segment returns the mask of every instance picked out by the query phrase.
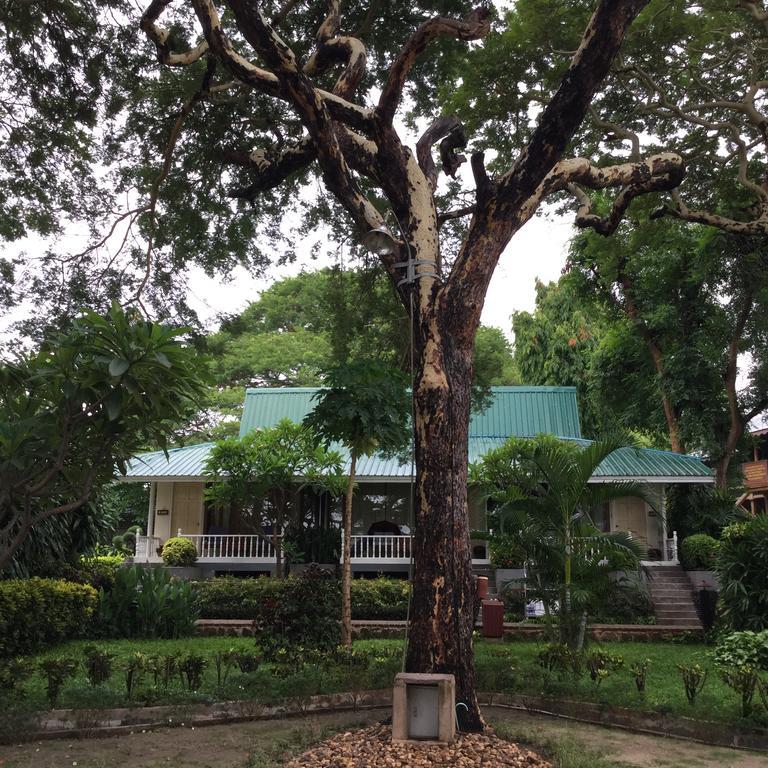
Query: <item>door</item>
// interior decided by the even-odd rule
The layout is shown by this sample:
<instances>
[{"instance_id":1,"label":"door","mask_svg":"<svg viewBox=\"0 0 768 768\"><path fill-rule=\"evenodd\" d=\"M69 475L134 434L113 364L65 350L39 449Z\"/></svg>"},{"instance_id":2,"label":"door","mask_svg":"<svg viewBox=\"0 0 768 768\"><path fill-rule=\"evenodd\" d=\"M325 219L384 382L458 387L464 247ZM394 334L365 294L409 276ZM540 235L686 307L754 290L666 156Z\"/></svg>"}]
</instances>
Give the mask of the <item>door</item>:
<instances>
[{"instance_id":1,"label":"door","mask_svg":"<svg viewBox=\"0 0 768 768\"><path fill-rule=\"evenodd\" d=\"M631 533L632 537L640 541L647 546L648 542L647 535L647 518L646 503L641 499L628 497L615 500L611 504L611 531L627 531Z\"/></svg>"},{"instance_id":2,"label":"door","mask_svg":"<svg viewBox=\"0 0 768 768\"><path fill-rule=\"evenodd\" d=\"M203 483L176 483L174 488L173 503L173 511L171 525L171 535L175 537L180 529L183 534L193 535L202 533L203 511Z\"/></svg>"}]
</instances>

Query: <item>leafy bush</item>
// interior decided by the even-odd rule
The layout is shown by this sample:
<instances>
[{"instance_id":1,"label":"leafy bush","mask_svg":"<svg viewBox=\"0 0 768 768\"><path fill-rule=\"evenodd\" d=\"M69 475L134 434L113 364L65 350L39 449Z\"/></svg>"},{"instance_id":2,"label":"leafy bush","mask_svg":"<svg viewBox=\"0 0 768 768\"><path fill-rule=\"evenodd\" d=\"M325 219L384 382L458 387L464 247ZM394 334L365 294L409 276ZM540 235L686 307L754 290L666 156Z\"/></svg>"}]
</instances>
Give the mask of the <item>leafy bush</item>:
<instances>
[{"instance_id":1,"label":"leafy bush","mask_svg":"<svg viewBox=\"0 0 768 768\"><path fill-rule=\"evenodd\" d=\"M758 671L754 667L747 665L742 666L727 668L720 670L720 676L724 683L730 687L740 695L741 701L741 711L742 717L746 718L750 716L752 702L759 679Z\"/></svg>"},{"instance_id":2,"label":"leafy bush","mask_svg":"<svg viewBox=\"0 0 768 768\"><path fill-rule=\"evenodd\" d=\"M85 661L86 676L90 684L94 687L108 681L112 673L112 663L115 655L95 646L86 646L83 650Z\"/></svg>"},{"instance_id":3,"label":"leafy bush","mask_svg":"<svg viewBox=\"0 0 768 768\"><path fill-rule=\"evenodd\" d=\"M768 515L759 515L748 521L732 524L723 530L715 566L721 589L720 594L724 616L735 630L752 630L759 631L768 628Z\"/></svg>"},{"instance_id":4,"label":"leafy bush","mask_svg":"<svg viewBox=\"0 0 768 768\"><path fill-rule=\"evenodd\" d=\"M490 559L492 564L495 568L514 569L523 567L525 560L525 553L511 536L502 534L497 534L490 537L489 544Z\"/></svg>"},{"instance_id":5,"label":"leafy bush","mask_svg":"<svg viewBox=\"0 0 768 768\"><path fill-rule=\"evenodd\" d=\"M735 667L750 666L759 670L768 671L768 629L761 632L742 631L730 633L720 640L713 654L714 661L720 667Z\"/></svg>"},{"instance_id":6,"label":"leafy bush","mask_svg":"<svg viewBox=\"0 0 768 768\"><path fill-rule=\"evenodd\" d=\"M182 657L178 662L178 668L186 683L188 690L195 691L201 688L204 670L207 665L207 660L203 656L190 652Z\"/></svg>"},{"instance_id":7,"label":"leafy bush","mask_svg":"<svg viewBox=\"0 0 768 768\"><path fill-rule=\"evenodd\" d=\"M708 671L704 669L698 664L689 665L683 664L678 664L677 667L681 675L683 682L687 699L689 704L693 705L698 694L703 688L707 679Z\"/></svg>"},{"instance_id":8,"label":"leafy bush","mask_svg":"<svg viewBox=\"0 0 768 768\"><path fill-rule=\"evenodd\" d=\"M648 590L644 585L625 580L617 583L612 581L605 593L601 595L597 606L589 619L595 623L617 623L624 624L651 623L655 620L652 601Z\"/></svg>"},{"instance_id":9,"label":"leafy bush","mask_svg":"<svg viewBox=\"0 0 768 768\"><path fill-rule=\"evenodd\" d=\"M684 539L681 544L680 551L680 560L682 565L685 570L711 570L714 566L719 544L717 540L710 536L705 534L694 534Z\"/></svg>"},{"instance_id":10,"label":"leafy bush","mask_svg":"<svg viewBox=\"0 0 768 768\"><path fill-rule=\"evenodd\" d=\"M527 601L526 596L520 584L513 582L507 582L501 589L499 595L505 607L505 618L509 614L509 620L517 622L522 621L526 618L525 611Z\"/></svg>"},{"instance_id":11,"label":"leafy bush","mask_svg":"<svg viewBox=\"0 0 768 768\"><path fill-rule=\"evenodd\" d=\"M26 679L30 677L34 670L34 666L31 660L21 657L0 659L0 690L9 693L21 693L21 687Z\"/></svg>"},{"instance_id":12,"label":"leafy bush","mask_svg":"<svg viewBox=\"0 0 768 768\"><path fill-rule=\"evenodd\" d=\"M125 557L121 555L100 555L98 556L80 556L75 563L57 563L51 570L49 576L83 584L88 584L96 589L111 589L116 573L124 565Z\"/></svg>"},{"instance_id":13,"label":"leafy bush","mask_svg":"<svg viewBox=\"0 0 768 768\"><path fill-rule=\"evenodd\" d=\"M189 567L193 566L197 559L197 551L193 542L187 538L179 537L172 537L167 540L164 545L162 551L162 559L167 566L176 567Z\"/></svg>"},{"instance_id":14,"label":"leafy bush","mask_svg":"<svg viewBox=\"0 0 768 768\"><path fill-rule=\"evenodd\" d=\"M351 593L352 615L354 619L364 619L403 620L407 617L408 602L410 594L410 584L406 579L380 578L374 579L354 579L351 586Z\"/></svg>"},{"instance_id":15,"label":"leafy bush","mask_svg":"<svg viewBox=\"0 0 768 768\"><path fill-rule=\"evenodd\" d=\"M61 689L66 679L75 675L77 670L78 664L76 660L69 657L53 657L40 662L39 667L46 679L46 693L51 710L54 708L59 697Z\"/></svg>"},{"instance_id":16,"label":"leafy bush","mask_svg":"<svg viewBox=\"0 0 768 768\"><path fill-rule=\"evenodd\" d=\"M216 578L195 584L196 604L202 618L232 618L253 620L257 634L275 646L298 645L309 647L333 647L338 641L341 598L339 581L334 578L308 572L298 577L291 576L285 579L265 577L240 579L231 577Z\"/></svg>"},{"instance_id":17,"label":"leafy bush","mask_svg":"<svg viewBox=\"0 0 768 768\"><path fill-rule=\"evenodd\" d=\"M59 580L33 578L0 581L0 658L20 653L28 654L65 640L79 637L84 634L97 603L97 593L91 586Z\"/></svg>"},{"instance_id":18,"label":"leafy bush","mask_svg":"<svg viewBox=\"0 0 768 768\"><path fill-rule=\"evenodd\" d=\"M538 654L537 659L539 666L550 672L556 672L561 676L568 673L578 675L582 674L582 663L583 659L581 654L571 649L566 644L550 644Z\"/></svg>"},{"instance_id":19,"label":"leafy bush","mask_svg":"<svg viewBox=\"0 0 768 768\"><path fill-rule=\"evenodd\" d=\"M651 659L646 659L641 662L634 662L631 664L629 669L630 673L634 679L638 693L645 693L647 674L651 663Z\"/></svg>"},{"instance_id":20,"label":"leafy bush","mask_svg":"<svg viewBox=\"0 0 768 768\"><path fill-rule=\"evenodd\" d=\"M622 656L610 654L604 651L599 650L591 653L585 659L587 669L593 682L596 682L598 685L612 673L623 666L624 660Z\"/></svg>"},{"instance_id":21,"label":"leafy bush","mask_svg":"<svg viewBox=\"0 0 768 768\"><path fill-rule=\"evenodd\" d=\"M139 565L118 571L112 590L108 592L102 590L99 594L97 621L97 631L101 636L127 638L132 637L150 637L173 638L194 633L197 615L194 592L191 583L175 579L163 568L144 568Z\"/></svg>"}]
</instances>

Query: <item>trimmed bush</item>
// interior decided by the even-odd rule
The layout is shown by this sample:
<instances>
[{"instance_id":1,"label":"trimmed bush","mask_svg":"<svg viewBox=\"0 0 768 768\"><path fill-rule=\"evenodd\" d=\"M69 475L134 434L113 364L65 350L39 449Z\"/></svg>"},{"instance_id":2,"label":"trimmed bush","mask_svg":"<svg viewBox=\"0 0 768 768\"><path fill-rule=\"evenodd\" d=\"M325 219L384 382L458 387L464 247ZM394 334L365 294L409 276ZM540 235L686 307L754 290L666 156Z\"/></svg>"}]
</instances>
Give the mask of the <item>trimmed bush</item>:
<instances>
[{"instance_id":1,"label":"trimmed bush","mask_svg":"<svg viewBox=\"0 0 768 768\"><path fill-rule=\"evenodd\" d=\"M354 579L351 585L351 602L353 619L372 620L378 619L387 620L405 620L407 616L408 602L410 594L410 583L404 579L394 579L381 577L374 579Z\"/></svg>"},{"instance_id":2,"label":"trimmed bush","mask_svg":"<svg viewBox=\"0 0 768 768\"><path fill-rule=\"evenodd\" d=\"M34 653L48 646L70 639L80 637L85 633L97 603L97 592L92 586L59 580L32 578L0 581L0 657Z\"/></svg>"},{"instance_id":3,"label":"trimmed bush","mask_svg":"<svg viewBox=\"0 0 768 768\"><path fill-rule=\"evenodd\" d=\"M164 545L162 551L162 559L167 566L176 567L189 567L193 566L197 559L197 551L193 542L188 539L181 537L174 537L167 540Z\"/></svg>"},{"instance_id":4,"label":"trimmed bush","mask_svg":"<svg viewBox=\"0 0 768 768\"><path fill-rule=\"evenodd\" d=\"M711 570L714 566L719 546L719 542L712 537L706 534L694 534L684 539L681 544L680 549L680 560L682 565L685 570Z\"/></svg>"},{"instance_id":5,"label":"trimmed bush","mask_svg":"<svg viewBox=\"0 0 768 768\"><path fill-rule=\"evenodd\" d=\"M339 581L334 578L318 578L311 574L281 579L267 577L245 578L222 577L195 583L198 609L202 618L232 618L253 620L256 633L272 645L300 645L308 647L334 647L339 641L339 625L341 602Z\"/></svg>"},{"instance_id":6,"label":"trimmed bush","mask_svg":"<svg viewBox=\"0 0 768 768\"><path fill-rule=\"evenodd\" d=\"M723 531L716 559L715 568L721 589L720 594L724 616L734 630L748 630L759 631L768 628L768 515L758 515L749 521L736 523L726 527Z\"/></svg>"}]
</instances>

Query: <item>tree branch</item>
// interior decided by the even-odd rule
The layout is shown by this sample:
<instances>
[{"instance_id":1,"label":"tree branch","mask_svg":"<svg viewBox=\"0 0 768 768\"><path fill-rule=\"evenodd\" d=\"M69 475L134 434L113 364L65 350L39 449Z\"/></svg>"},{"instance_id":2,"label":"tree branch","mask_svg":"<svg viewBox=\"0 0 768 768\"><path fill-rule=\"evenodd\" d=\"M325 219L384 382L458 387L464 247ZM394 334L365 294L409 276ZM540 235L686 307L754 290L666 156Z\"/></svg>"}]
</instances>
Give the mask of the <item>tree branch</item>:
<instances>
[{"instance_id":1,"label":"tree branch","mask_svg":"<svg viewBox=\"0 0 768 768\"><path fill-rule=\"evenodd\" d=\"M673 206L662 206L651 214L652 219L668 216L692 223L698 223L712 226L724 231L736 234L765 236L768 232L768 211L764 211L760 217L750 221L741 221L717 214L699 210L689 209L680 197L679 193L675 189L672 193Z\"/></svg>"},{"instance_id":2,"label":"tree branch","mask_svg":"<svg viewBox=\"0 0 768 768\"><path fill-rule=\"evenodd\" d=\"M463 21L438 17L428 20L421 25L407 42L390 69L387 80L382 91L377 109L378 118L385 124L391 124L396 110L401 98L406 79L417 58L426 47L430 41L440 36L448 36L467 41L481 39L490 33L489 10L484 7L477 7Z\"/></svg>"},{"instance_id":3,"label":"tree branch","mask_svg":"<svg viewBox=\"0 0 768 768\"><path fill-rule=\"evenodd\" d=\"M418 140L416 147L416 152L419 165L434 191L437 186L438 172L432 156L432 148L437 141L441 139L440 152L443 171L453 178L458 167L467 159L462 155L455 154L455 149L465 147L467 143L462 124L456 116L443 116L434 121Z\"/></svg>"}]
</instances>

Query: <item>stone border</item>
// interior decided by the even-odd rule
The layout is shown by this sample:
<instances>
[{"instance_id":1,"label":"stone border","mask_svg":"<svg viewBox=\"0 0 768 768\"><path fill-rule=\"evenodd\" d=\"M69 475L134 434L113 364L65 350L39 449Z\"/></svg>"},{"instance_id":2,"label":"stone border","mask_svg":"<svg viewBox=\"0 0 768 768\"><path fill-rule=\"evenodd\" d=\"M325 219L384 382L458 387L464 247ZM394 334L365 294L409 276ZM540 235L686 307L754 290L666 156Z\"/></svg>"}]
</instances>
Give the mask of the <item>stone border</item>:
<instances>
[{"instance_id":1,"label":"stone border","mask_svg":"<svg viewBox=\"0 0 768 768\"><path fill-rule=\"evenodd\" d=\"M741 730L734 726L716 722L699 720L691 718L623 708L582 701L554 699L542 696L531 696L508 694L480 694L479 699L482 706L526 711L531 713L621 729L658 736L671 737L715 746L762 751L768 751L768 729Z\"/></svg>"},{"instance_id":2,"label":"stone border","mask_svg":"<svg viewBox=\"0 0 768 768\"><path fill-rule=\"evenodd\" d=\"M267 720L303 716L313 713L360 711L392 707L392 691L387 689L322 695L288 701L278 705L264 705L249 701L227 702L211 705L185 705L127 708L104 710L52 710L19 723L14 730L14 741L65 738L86 738L110 736L162 727L189 726L199 727L256 720ZM479 693L479 700L482 707L520 710L535 714L627 730L633 732L683 739L711 745L768 752L768 729L741 730L727 724L603 705L590 702L500 693Z\"/></svg>"},{"instance_id":3,"label":"stone border","mask_svg":"<svg viewBox=\"0 0 768 768\"><path fill-rule=\"evenodd\" d=\"M645 625L597 624L588 626L587 631L591 638L600 641L627 641L666 640L688 634L703 635L701 626L674 626L649 624ZM406 621L360 620L353 620L353 636L362 639L403 639L405 632ZM253 636L253 621L236 619L201 619L196 622L199 634L203 636ZM508 623L504 623L504 636L508 638L531 639L535 640L543 639L546 629L543 624L529 623Z\"/></svg>"}]
</instances>

